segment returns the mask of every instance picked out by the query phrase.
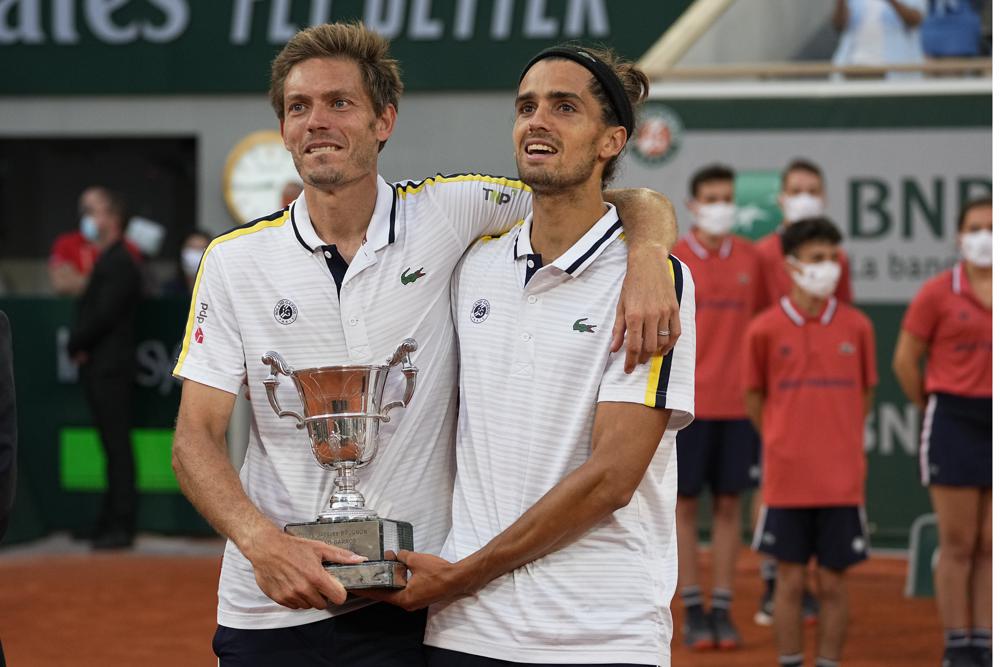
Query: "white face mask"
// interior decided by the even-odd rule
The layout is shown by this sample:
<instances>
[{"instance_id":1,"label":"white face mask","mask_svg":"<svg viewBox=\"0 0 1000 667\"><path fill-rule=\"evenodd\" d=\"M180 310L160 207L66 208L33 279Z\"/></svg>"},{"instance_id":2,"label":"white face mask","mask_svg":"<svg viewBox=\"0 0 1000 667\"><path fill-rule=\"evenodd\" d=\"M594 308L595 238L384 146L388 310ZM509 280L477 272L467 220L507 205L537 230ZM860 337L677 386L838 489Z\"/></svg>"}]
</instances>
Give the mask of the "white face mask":
<instances>
[{"instance_id":1,"label":"white face mask","mask_svg":"<svg viewBox=\"0 0 1000 667\"><path fill-rule=\"evenodd\" d=\"M735 224L736 220L736 208L732 203L718 202L709 204L700 204L697 209L695 223L699 229L712 236L721 236L729 233Z\"/></svg>"},{"instance_id":2,"label":"white face mask","mask_svg":"<svg viewBox=\"0 0 1000 667\"><path fill-rule=\"evenodd\" d=\"M791 196L786 196L783 200L782 207L786 223L793 223L808 218L822 216L824 209L824 203L822 199L808 193L802 193Z\"/></svg>"},{"instance_id":3,"label":"white face mask","mask_svg":"<svg viewBox=\"0 0 1000 667\"><path fill-rule=\"evenodd\" d=\"M86 240L92 243L96 242L98 239L99 233L95 219L90 215L85 215L81 218L80 225L80 232Z\"/></svg>"},{"instance_id":4,"label":"white face mask","mask_svg":"<svg viewBox=\"0 0 1000 667\"><path fill-rule=\"evenodd\" d=\"M196 275L204 252L202 249L194 248L183 248L181 254L181 265L185 275L192 278Z\"/></svg>"},{"instance_id":5,"label":"white face mask","mask_svg":"<svg viewBox=\"0 0 1000 667\"><path fill-rule=\"evenodd\" d=\"M960 250L962 258L971 264L975 266L984 268L992 266L992 231L983 229L978 231L965 233L960 236Z\"/></svg>"},{"instance_id":6,"label":"white face mask","mask_svg":"<svg viewBox=\"0 0 1000 667\"><path fill-rule=\"evenodd\" d=\"M812 296L819 298L827 298L834 292L841 276L841 265L835 261L826 261L815 263L803 263L789 255L786 260L801 271L792 272L792 278L798 286Z\"/></svg>"}]
</instances>

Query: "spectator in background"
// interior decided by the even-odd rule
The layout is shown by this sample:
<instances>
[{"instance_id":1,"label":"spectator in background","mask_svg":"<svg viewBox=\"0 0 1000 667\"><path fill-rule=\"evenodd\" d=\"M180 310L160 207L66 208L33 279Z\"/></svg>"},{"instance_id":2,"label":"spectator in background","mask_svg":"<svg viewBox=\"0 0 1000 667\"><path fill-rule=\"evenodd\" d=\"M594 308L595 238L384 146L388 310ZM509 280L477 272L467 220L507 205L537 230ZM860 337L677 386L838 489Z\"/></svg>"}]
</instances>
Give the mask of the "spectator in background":
<instances>
[{"instance_id":1,"label":"spectator in background","mask_svg":"<svg viewBox=\"0 0 1000 667\"><path fill-rule=\"evenodd\" d=\"M131 545L135 531L136 497L133 454L130 433L135 350L134 319L142 288L140 268L122 238L126 217L124 200L116 193L105 190L103 200L91 213L95 230L91 235L98 252L91 275L77 305L76 317L67 346L69 354L81 366L81 382L107 458L107 489L94 540L94 549L124 548Z\"/></svg>"},{"instance_id":2,"label":"spectator in background","mask_svg":"<svg viewBox=\"0 0 1000 667\"><path fill-rule=\"evenodd\" d=\"M697 347L696 380L697 419L677 435L678 478L677 525L678 542L678 588L685 607L684 643L696 649L712 648L732 649L740 645L740 637L730 618L733 584L741 537L740 493L756 486L759 457L759 439L748 418L739 385L733 378L732 354L754 315L769 303L760 260L751 242L731 234L736 218L733 169L719 164L701 168L691 179L688 207L694 216L694 228L675 246L675 255L690 267L695 284ZM710 614L706 616L698 580L697 500L706 484L713 494L712 534L712 588Z\"/></svg>"},{"instance_id":3,"label":"spectator in background","mask_svg":"<svg viewBox=\"0 0 1000 667\"><path fill-rule=\"evenodd\" d=\"M879 66L921 64L923 57L919 28L926 13L927 0L836 0L832 21L834 27L841 35L833 60L834 65L863 65ZM920 72L889 72L886 78L919 78Z\"/></svg>"},{"instance_id":4,"label":"spectator in background","mask_svg":"<svg viewBox=\"0 0 1000 667\"><path fill-rule=\"evenodd\" d=\"M922 46L925 54L932 58L967 57L979 56L982 52L981 38L982 0L928 0L928 11L927 16L921 27Z\"/></svg>"},{"instance_id":5,"label":"spectator in background","mask_svg":"<svg viewBox=\"0 0 1000 667\"><path fill-rule=\"evenodd\" d=\"M865 418L871 406L876 380L874 333L870 321L859 311L833 296L840 268L838 261L841 234L827 218L808 218L788 226L781 238L787 269L794 283L791 292L753 321L745 337L742 376L748 414L763 437L763 503L754 537L754 548L779 560L774 609L774 625L780 664L786 667L803 666L801 608L808 563L814 555L817 559L821 621L818 628L817 667L837 667L849 622L844 571L867 557L868 542L863 507L865 460L863 441Z\"/></svg>"},{"instance_id":6,"label":"spectator in background","mask_svg":"<svg viewBox=\"0 0 1000 667\"><path fill-rule=\"evenodd\" d=\"M929 280L921 289L905 314L892 365L905 395L925 413L919 451L922 483L928 487L938 521L941 546L935 574L935 589L940 615L946 633L943 666L971 667L991 665L992 548L992 325L992 204L990 198L974 200L965 205L959 219L959 246L962 260L951 269ZM919 367L925 358L925 370Z\"/></svg>"},{"instance_id":7,"label":"spectator in background","mask_svg":"<svg viewBox=\"0 0 1000 667\"><path fill-rule=\"evenodd\" d=\"M193 288L202 257L212 238L206 233L199 230L195 230L187 235L180 249L177 276L166 285L164 292L172 296L190 296Z\"/></svg>"},{"instance_id":8,"label":"spectator in background","mask_svg":"<svg viewBox=\"0 0 1000 667\"><path fill-rule=\"evenodd\" d=\"M48 266L50 281L54 290L58 295L78 297L83 291L97 256L97 249L94 243L96 239L96 229L92 212L101 206L106 197L106 189L99 187L89 187L81 193L78 206L81 218L78 229L58 236L53 244L50 254Z\"/></svg>"},{"instance_id":9,"label":"spectator in background","mask_svg":"<svg viewBox=\"0 0 1000 667\"><path fill-rule=\"evenodd\" d=\"M786 268L785 255L782 249L781 233L790 224L803 219L823 215L826 205L826 195L823 174L817 165L807 160L799 158L791 161L782 173L781 192L778 199L783 215L781 226L774 232L757 241L756 248L763 262L770 304L776 304L782 296L789 294L792 285L792 281ZM838 248L841 276L834 295L843 303L852 303L849 263L845 253Z\"/></svg>"},{"instance_id":10,"label":"spectator in background","mask_svg":"<svg viewBox=\"0 0 1000 667\"><path fill-rule=\"evenodd\" d=\"M99 250L97 243L97 226L95 222L95 212L106 209L108 199L111 194L107 188L99 186L90 186L82 192L79 199L79 212L81 216L78 229L58 236L53 244L50 254L48 266L50 282L56 294L63 296L78 296L83 293L88 278L95 264ZM126 246L136 260L141 260L141 254L135 246L127 242Z\"/></svg>"}]
</instances>

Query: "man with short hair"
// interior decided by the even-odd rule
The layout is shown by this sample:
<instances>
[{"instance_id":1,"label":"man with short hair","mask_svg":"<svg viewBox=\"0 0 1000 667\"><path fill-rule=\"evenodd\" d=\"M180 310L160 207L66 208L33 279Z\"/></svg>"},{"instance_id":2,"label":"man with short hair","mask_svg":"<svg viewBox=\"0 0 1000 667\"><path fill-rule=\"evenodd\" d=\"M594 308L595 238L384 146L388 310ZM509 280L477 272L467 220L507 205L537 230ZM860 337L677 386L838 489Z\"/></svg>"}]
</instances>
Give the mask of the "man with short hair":
<instances>
[{"instance_id":1,"label":"man with short hair","mask_svg":"<svg viewBox=\"0 0 1000 667\"><path fill-rule=\"evenodd\" d=\"M360 473L367 504L384 516L413 523L416 548L437 553L447 533L453 482L457 360L450 302L451 273L470 243L482 235L504 232L529 211L528 187L520 181L479 175L438 176L415 182L387 183L377 172L378 153L393 132L402 84L387 40L357 24L330 24L304 29L289 41L272 64L271 100L285 141L305 188L288 208L219 236L206 250L196 282L185 338L174 374L185 378L173 450L174 468L183 491L212 525L229 538L220 576L218 626L213 647L223 667L266 664L420 665L425 616L345 597L345 588L323 568L323 562L353 563L358 558L345 550L282 533L284 524L312 520L329 500L334 477L314 464L306 435L275 415L260 387L267 373L260 356L273 349L293 367L381 363L409 336L420 344L413 358L421 373L408 408L393 413L376 460ZM647 320L628 307L628 355L637 356L643 344L654 350L671 342L652 333L667 327L671 287L665 265L672 228L668 202L649 208L663 197L631 193L635 237L647 232L654 241L634 239L629 254L656 273L648 277L656 307ZM244 381L250 386L253 426L246 459L237 478L226 456L224 434L236 393ZM290 382L278 387L278 401L289 406L299 400ZM403 391L394 375L385 391Z\"/></svg>"},{"instance_id":2,"label":"man with short hair","mask_svg":"<svg viewBox=\"0 0 1000 667\"><path fill-rule=\"evenodd\" d=\"M675 254L690 267L696 286L697 363L695 384L698 398L698 418L677 436L678 485L677 516L678 551L678 589L685 608L684 643L697 650L712 648L733 649L740 645L740 637L730 617L734 577L741 540L740 493L756 487L759 474L759 439L748 418L738 380L734 375L733 351L740 349L741 338L753 317L767 305L767 294L761 262L752 243L731 233L736 219L733 169L716 163L699 169L691 179L688 207L695 219L691 231L677 243ZM705 614L698 574L698 545L697 524L698 498L707 484L713 497L711 537L712 581L710 612Z\"/></svg>"},{"instance_id":3,"label":"man with short hair","mask_svg":"<svg viewBox=\"0 0 1000 667\"><path fill-rule=\"evenodd\" d=\"M792 283L785 268L785 261L781 246L781 233L790 224L809 217L823 216L826 206L826 194L823 174L819 166L809 160L798 158L791 161L781 173L781 192L777 198L783 214L781 227L757 241L756 246L764 264L770 303L775 304L790 291ZM841 250L838 257L841 268L841 275L835 294L842 303L852 303L852 295L849 263L845 253Z\"/></svg>"},{"instance_id":4,"label":"man with short hair","mask_svg":"<svg viewBox=\"0 0 1000 667\"><path fill-rule=\"evenodd\" d=\"M77 303L76 316L67 345L68 354L80 365L80 378L106 458L107 486L92 545L97 549L118 549L130 546L134 538L137 507L134 462L131 439L131 402L135 371L135 315L142 296L140 270L123 237L127 217L124 199L117 193L100 188L91 209L92 238L98 254L85 288Z\"/></svg>"},{"instance_id":5,"label":"man with short hair","mask_svg":"<svg viewBox=\"0 0 1000 667\"><path fill-rule=\"evenodd\" d=\"M620 354L607 355L614 319L613 296L621 287L626 249L616 208L602 200L602 182L609 178L634 126L634 106L646 96L649 81L637 68L606 51L570 46L543 50L524 70L515 102L513 138L519 175L534 191L531 216L508 234L479 242L467 254L453 282L453 309L460 346L460 405L455 496L444 556L405 552L399 554L413 575L403 591L378 597L415 609L443 599L451 603L432 609L426 640L432 667L562 664L668 665L672 624L669 607L677 576L673 522L676 489L675 436L693 418L694 312L691 273L671 256L684 333L676 348L628 375L622 371Z\"/></svg>"},{"instance_id":6,"label":"man with short hair","mask_svg":"<svg viewBox=\"0 0 1000 667\"><path fill-rule=\"evenodd\" d=\"M864 509L865 456L863 446L865 417L871 406L877 379L873 328L865 314L832 296L840 276L840 232L827 218L809 218L789 225L781 236L786 268L793 283L791 292L753 321L745 338L742 376L748 414L763 437L763 502L754 537L754 548L778 559L774 612L774 626L780 664L786 667L803 666L801 605L808 563L815 555L818 565L819 622L816 667L837 667L849 622L845 578L847 568L867 558L868 542Z\"/></svg>"}]
</instances>

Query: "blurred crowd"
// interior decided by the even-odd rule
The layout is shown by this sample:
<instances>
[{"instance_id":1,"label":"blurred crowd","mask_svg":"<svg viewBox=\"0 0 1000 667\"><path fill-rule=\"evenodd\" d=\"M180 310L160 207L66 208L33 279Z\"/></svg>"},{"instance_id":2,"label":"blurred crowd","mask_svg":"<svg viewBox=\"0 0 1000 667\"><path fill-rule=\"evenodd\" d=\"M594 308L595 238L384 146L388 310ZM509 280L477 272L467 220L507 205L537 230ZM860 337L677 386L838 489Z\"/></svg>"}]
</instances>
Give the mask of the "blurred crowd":
<instances>
[{"instance_id":1,"label":"blurred crowd","mask_svg":"<svg viewBox=\"0 0 1000 667\"><path fill-rule=\"evenodd\" d=\"M841 36L833 60L834 65L882 66L887 65L918 65L926 59L965 58L992 55L991 32L984 33L983 26L991 26L991 0L837 0L831 22ZM916 72L892 72L888 77L901 78L920 76Z\"/></svg>"}]
</instances>

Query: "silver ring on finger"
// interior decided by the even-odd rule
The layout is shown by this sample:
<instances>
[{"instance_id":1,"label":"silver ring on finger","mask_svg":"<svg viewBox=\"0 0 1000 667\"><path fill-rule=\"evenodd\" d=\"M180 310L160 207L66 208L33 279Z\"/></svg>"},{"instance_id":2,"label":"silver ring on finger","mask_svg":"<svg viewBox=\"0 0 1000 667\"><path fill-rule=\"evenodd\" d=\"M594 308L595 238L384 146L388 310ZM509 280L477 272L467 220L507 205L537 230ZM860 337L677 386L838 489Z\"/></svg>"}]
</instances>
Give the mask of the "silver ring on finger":
<instances>
[{"instance_id":1,"label":"silver ring on finger","mask_svg":"<svg viewBox=\"0 0 1000 667\"><path fill-rule=\"evenodd\" d=\"M669 330L660 330L656 332L659 336L668 337L672 334Z\"/></svg>"}]
</instances>

